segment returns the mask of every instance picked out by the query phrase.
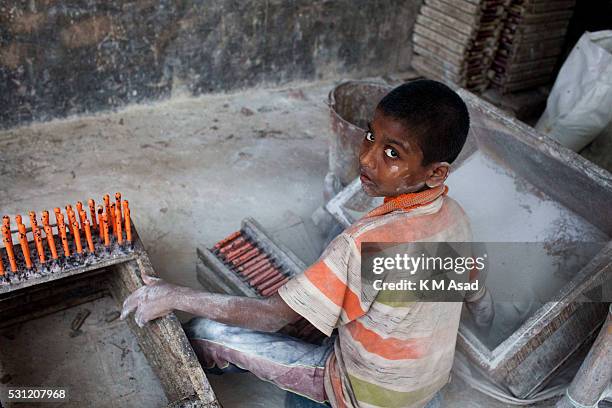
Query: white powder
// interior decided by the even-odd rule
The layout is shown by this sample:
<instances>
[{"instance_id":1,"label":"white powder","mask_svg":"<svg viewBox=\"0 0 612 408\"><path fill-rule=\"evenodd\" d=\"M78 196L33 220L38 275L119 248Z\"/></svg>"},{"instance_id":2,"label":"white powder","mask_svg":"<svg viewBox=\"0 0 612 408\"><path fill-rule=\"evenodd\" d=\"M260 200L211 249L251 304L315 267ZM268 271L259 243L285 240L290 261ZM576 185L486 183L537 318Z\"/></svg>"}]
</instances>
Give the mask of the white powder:
<instances>
[{"instance_id":1,"label":"white powder","mask_svg":"<svg viewBox=\"0 0 612 408\"><path fill-rule=\"evenodd\" d=\"M515 246L487 245L490 266L487 282L496 303L496 316L490 334L481 336L484 343L491 348L497 345L511 334L530 316L561 289L595 254L608 239L607 235L581 217L554 201L522 179L501 167L478 150L448 178L449 195L459 202L470 218L475 242L534 242L541 243ZM576 247L572 242L597 242L601 244Z\"/></svg>"}]
</instances>

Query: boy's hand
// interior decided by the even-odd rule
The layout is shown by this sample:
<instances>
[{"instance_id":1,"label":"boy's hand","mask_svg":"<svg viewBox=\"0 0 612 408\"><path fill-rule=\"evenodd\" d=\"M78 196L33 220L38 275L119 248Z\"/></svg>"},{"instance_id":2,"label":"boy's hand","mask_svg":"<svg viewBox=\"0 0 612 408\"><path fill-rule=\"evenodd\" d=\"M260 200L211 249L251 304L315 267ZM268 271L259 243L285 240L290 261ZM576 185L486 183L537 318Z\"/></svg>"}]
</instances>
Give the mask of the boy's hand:
<instances>
[{"instance_id":1,"label":"boy's hand","mask_svg":"<svg viewBox=\"0 0 612 408\"><path fill-rule=\"evenodd\" d=\"M485 291L483 295L474 300L466 301L465 305L472 316L473 320L478 328L482 330L488 330L491 328L495 315L494 303L490 291L485 288Z\"/></svg>"},{"instance_id":2,"label":"boy's hand","mask_svg":"<svg viewBox=\"0 0 612 408\"><path fill-rule=\"evenodd\" d=\"M139 327L143 327L145 323L173 312L174 299L178 296L178 286L167 283L161 279L142 274L142 276L145 286L141 287L135 291L125 299L120 319L123 320L133 311L135 311L134 318Z\"/></svg>"}]
</instances>

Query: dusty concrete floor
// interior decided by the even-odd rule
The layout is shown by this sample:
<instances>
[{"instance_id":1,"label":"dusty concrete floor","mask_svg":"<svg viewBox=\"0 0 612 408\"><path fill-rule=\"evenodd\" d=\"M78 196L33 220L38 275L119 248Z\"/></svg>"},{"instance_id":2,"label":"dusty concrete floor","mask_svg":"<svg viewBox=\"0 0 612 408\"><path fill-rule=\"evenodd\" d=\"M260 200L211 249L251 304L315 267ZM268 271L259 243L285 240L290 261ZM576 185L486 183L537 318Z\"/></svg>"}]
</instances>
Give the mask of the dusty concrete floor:
<instances>
[{"instance_id":1,"label":"dusty concrete floor","mask_svg":"<svg viewBox=\"0 0 612 408\"><path fill-rule=\"evenodd\" d=\"M195 248L213 243L238 228L242 217L253 216L265 226L276 226L290 211L302 217L309 217L322 202L322 186L327 166L328 114L325 100L333 82L321 82L278 89L256 89L228 95L210 95L195 99L177 99L150 106L136 106L120 112L41 124L0 132L0 214L26 214L30 210L38 211L94 197L98 201L104 193L119 191L131 202L132 216L158 273L165 279L178 284L199 287L195 273ZM235 375L211 378L211 382L225 407L281 407L285 393L247 373ZM473 391L457 379L445 390L447 407L507 407Z\"/></svg>"},{"instance_id":2,"label":"dusty concrete floor","mask_svg":"<svg viewBox=\"0 0 612 408\"><path fill-rule=\"evenodd\" d=\"M0 329L0 349L12 351L0 353L0 398L5 398L8 389L25 385L57 384L68 389L68 399L62 403L46 403L47 408L115 408L139 406L152 407L168 402L163 392L162 386L139 347L137 339L125 322L117 318L118 304L110 297L104 297L93 301L37 319ZM77 331L71 329L71 322L86 310L91 312ZM20 407L19 403L7 404L7 408ZM91 368L83 371L83 367Z\"/></svg>"},{"instance_id":3,"label":"dusty concrete floor","mask_svg":"<svg viewBox=\"0 0 612 408\"><path fill-rule=\"evenodd\" d=\"M159 274L170 281L187 285L196 285L194 269L196 246L212 243L238 227L241 219L250 214L265 224L273 223L286 209L307 216L321 203L323 178L326 171L327 117L324 99L331 84L319 84L295 90L255 90L240 94L171 101L160 105L134 107L119 113L49 123L0 133L0 209L3 214L27 213L29 209L40 210L93 197L98 200L107 192L121 191L130 202L133 218Z\"/></svg>"}]
</instances>

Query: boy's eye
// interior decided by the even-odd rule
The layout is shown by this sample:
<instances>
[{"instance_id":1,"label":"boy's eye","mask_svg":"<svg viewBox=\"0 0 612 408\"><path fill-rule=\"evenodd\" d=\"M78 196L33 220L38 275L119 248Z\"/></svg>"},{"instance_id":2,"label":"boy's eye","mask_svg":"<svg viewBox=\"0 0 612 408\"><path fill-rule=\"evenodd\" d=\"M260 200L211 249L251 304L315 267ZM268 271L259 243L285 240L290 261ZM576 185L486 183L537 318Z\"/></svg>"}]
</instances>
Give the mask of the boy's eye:
<instances>
[{"instance_id":1,"label":"boy's eye","mask_svg":"<svg viewBox=\"0 0 612 408\"><path fill-rule=\"evenodd\" d=\"M398 156L397 152L393 149L392 148L388 148L384 150L384 151L387 156L391 158L397 158Z\"/></svg>"},{"instance_id":2,"label":"boy's eye","mask_svg":"<svg viewBox=\"0 0 612 408\"><path fill-rule=\"evenodd\" d=\"M372 132L370 131L366 131L365 136L366 140L371 141L369 142L373 142L374 140L374 136Z\"/></svg>"}]
</instances>

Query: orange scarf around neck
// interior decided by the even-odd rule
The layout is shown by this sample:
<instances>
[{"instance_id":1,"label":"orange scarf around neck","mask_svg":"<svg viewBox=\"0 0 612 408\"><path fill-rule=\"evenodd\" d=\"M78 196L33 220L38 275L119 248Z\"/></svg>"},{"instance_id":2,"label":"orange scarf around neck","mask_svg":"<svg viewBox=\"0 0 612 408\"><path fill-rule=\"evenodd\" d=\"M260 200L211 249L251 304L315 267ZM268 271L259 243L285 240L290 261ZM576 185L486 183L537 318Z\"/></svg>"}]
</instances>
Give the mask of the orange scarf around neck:
<instances>
[{"instance_id":1,"label":"orange scarf around neck","mask_svg":"<svg viewBox=\"0 0 612 408\"><path fill-rule=\"evenodd\" d=\"M373 217L386 214L396 210L402 210L407 211L430 203L442 195L446 195L448 191L448 186L442 185L419 192L413 193L408 193L393 197L385 197L384 204L374 209L366 214L365 217Z\"/></svg>"}]
</instances>

